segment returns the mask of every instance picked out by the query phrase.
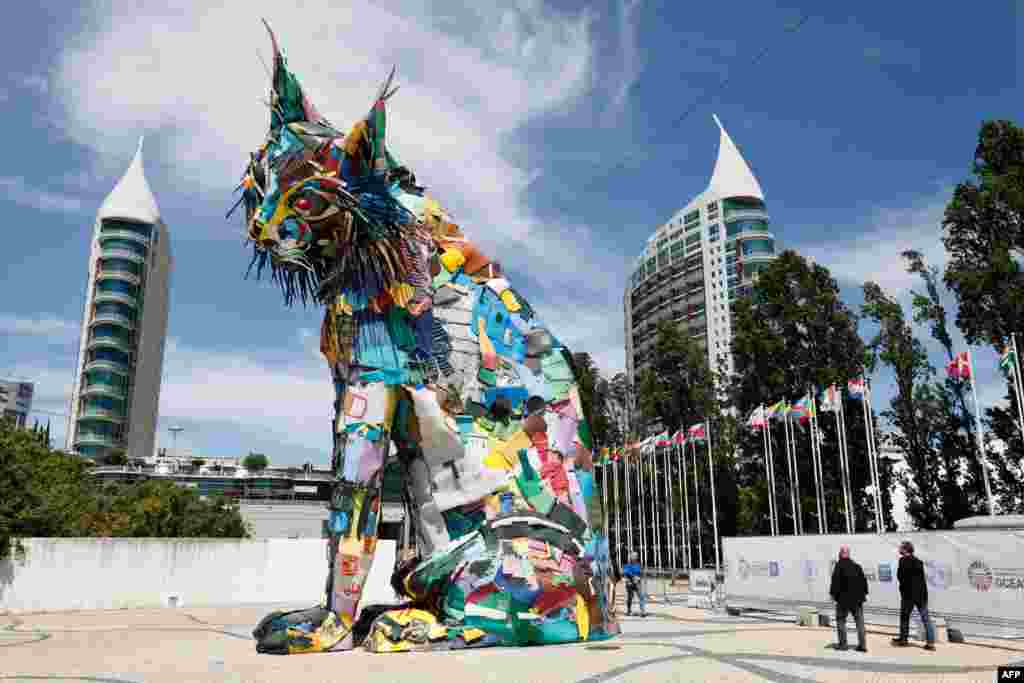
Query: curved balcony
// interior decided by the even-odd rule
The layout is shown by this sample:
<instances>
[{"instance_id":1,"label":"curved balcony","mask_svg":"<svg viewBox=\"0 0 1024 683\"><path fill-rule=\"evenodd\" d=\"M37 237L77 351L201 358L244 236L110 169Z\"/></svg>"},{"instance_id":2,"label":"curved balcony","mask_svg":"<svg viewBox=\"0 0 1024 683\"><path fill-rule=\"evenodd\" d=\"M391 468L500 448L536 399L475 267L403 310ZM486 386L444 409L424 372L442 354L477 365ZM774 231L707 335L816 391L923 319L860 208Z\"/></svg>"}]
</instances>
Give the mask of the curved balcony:
<instances>
[{"instance_id":1,"label":"curved balcony","mask_svg":"<svg viewBox=\"0 0 1024 683\"><path fill-rule=\"evenodd\" d=\"M102 244L103 240L108 239L126 239L149 246L150 238L131 230L124 230L114 229L112 230L102 230L99 238Z\"/></svg>"},{"instance_id":2,"label":"curved balcony","mask_svg":"<svg viewBox=\"0 0 1024 683\"><path fill-rule=\"evenodd\" d=\"M752 209L736 209L727 211L724 216L724 222L730 222L737 220L769 220L768 213L764 210Z\"/></svg>"},{"instance_id":3,"label":"curved balcony","mask_svg":"<svg viewBox=\"0 0 1024 683\"><path fill-rule=\"evenodd\" d=\"M114 336L105 336L91 338L87 345L88 349L103 347L113 348L130 353L134 350L134 344L129 340Z\"/></svg>"},{"instance_id":4,"label":"curved balcony","mask_svg":"<svg viewBox=\"0 0 1024 683\"><path fill-rule=\"evenodd\" d=\"M90 326L96 325L102 323L106 323L115 324L120 326L127 330L133 330L135 327L135 322L126 316L111 312L99 312L95 314L90 322Z\"/></svg>"},{"instance_id":5,"label":"curved balcony","mask_svg":"<svg viewBox=\"0 0 1024 683\"><path fill-rule=\"evenodd\" d=\"M118 302L127 304L137 309L139 305L138 295L119 292L104 291L96 290L94 298L94 303L109 302Z\"/></svg>"},{"instance_id":6,"label":"curved balcony","mask_svg":"<svg viewBox=\"0 0 1024 683\"><path fill-rule=\"evenodd\" d=\"M122 270L101 269L96 272L96 281L111 280L120 280L137 286L141 284L141 276Z\"/></svg>"},{"instance_id":7,"label":"curved balcony","mask_svg":"<svg viewBox=\"0 0 1024 683\"><path fill-rule=\"evenodd\" d=\"M775 259L777 255L773 253L754 253L747 255L742 256L742 263L758 262L759 263L771 261Z\"/></svg>"},{"instance_id":8,"label":"curved balcony","mask_svg":"<svg viewBox=\"0 0 1024 683\"><path fill-rule=\"evenodd\" d=\"M79 421L86 420L101 420L116 423L124 423L126 419L125 416L117 411L94 406L87 406L82 408L81 412L79 415Z\"/></svg>"},{"instance_id":9,"label":"curved balcony","mask_svg":"<svg viewBox=\"0 0 1024 683\"><path fill-rule=\"evenodd\" d=\"M94 370L105 370L115 372L127 376L131 373L128 365L123 365L114 361L103 359L96 359L85 364L83 373L87 373Z\"/></svg>"},{"instance_id":10,"label":"curved balcony","mask_svg":"<svg viewBox=\"0 0 1024 683\"><path fill-rule=\"evenodd\" d=\"M120 441L111 435L93 432L81 432L76 437L74 441L74 446L92 446L115 447L120 445Z\"/></svg>"},{"instance_id":11,"label":"curved balcony","mask_svg":"<svg viewBox=\"0 0 1024 683\"><path fill-rule=\"evenodd\" d=\"M122 399L126 398L127 392L126 388L107 383L97 382L85 384L80 395L85 396L95 395L96 396L106 396L117 399Z\"/></svg>"},{"instance_id":12,"label":"curved balcony","mask_svg":"<svg viewBox=\"0 0 1024 683\"><path fill-rule=\"evenodd\" d=\"M146 262L146 256L127 249L115 247L110 248L103 247L101 253L100 257L104 259L122 259L130 261L134 263L143 264Z\"/></svg>"}]
</instances>

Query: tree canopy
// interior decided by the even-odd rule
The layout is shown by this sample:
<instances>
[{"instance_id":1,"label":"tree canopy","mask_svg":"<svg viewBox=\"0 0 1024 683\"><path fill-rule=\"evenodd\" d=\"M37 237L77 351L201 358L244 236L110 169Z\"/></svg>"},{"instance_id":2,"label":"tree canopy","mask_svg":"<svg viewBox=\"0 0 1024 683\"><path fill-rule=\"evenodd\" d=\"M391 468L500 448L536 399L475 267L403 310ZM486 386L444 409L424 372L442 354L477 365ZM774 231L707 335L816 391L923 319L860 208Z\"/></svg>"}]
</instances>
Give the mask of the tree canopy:
<instances>
[{"instance_id":1,"label":"tree canopy","mask_svg":"<svg viewBox=\"0 0 1024 683\"><path fill-rule=\"evenodd\" d=\"M709 369L706 352L678 325L671 321L660 321L657 326L652 365L641 372L637 381L638 407L645 421L659 421L663 428L673 432L703 420L712 411L715 394L715 374Z\"/></svg>"},{"instance_id":2,"label":"tree canopy","mask_svg":"<svg viewBox=\"0 0 1024 683\"><path fill-rule=\"evenodd\" d=\"M51 449L44 434L17 428L11 420L0 420L0 520L0 559L20 550L19 538L41 537L203 537L244 538L249 534L237 506L222 498L201 499L196 492L165 482L101 484L89 474L89 465L81 458Z\"/></svg>"},{"instance_id":3,"label":"tree canopy","mask_svg":"<svg viewBox=\"0 0 1024 683\"><path fill-rule=\"evenodd\" d=\"M1024 251L1024 130L1005 120L985 121L980 130L972 167L977 181L968 180L958 184L945 210L943 240L948 256L944 277L946 283L955 294L959 305L957 324L969 343L1001 345L1011 334L1024 332L1024 276L1020 261Z\"/></svg>"}]
</instances>

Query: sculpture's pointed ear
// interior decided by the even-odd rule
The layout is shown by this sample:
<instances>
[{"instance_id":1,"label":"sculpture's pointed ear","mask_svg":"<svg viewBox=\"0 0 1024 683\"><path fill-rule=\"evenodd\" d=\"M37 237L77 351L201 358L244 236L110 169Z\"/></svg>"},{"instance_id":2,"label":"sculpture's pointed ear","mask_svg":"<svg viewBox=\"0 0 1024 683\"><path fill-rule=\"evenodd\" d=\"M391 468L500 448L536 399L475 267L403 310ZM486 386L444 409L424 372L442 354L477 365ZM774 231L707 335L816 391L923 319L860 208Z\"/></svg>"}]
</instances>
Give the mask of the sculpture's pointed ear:
<instances>
[{"instance_id":1,"label":"sculpture's pointed ear","mask_svg":"<svg viewBox=\"0 0 1024 683\"><path fill-rule=\"evenodd\" d=\"M306 95L296 76L289 71L275 35L268 22L264 18L262 20L271 40L273 53L273 63L272 84L278 107L278 114L284 118L283 123L291 123L304 120L314 124L324 121L322 116Z\"/></svg>"},{"instance_id":2,"label":"sculpture's pointed ear","mask_svg":"<svg viewBox=\"0 0 1024 683\"><path fill-rule=\"evenodd\" d=\"M391 88L397 68L394 66L379 90L376 98L366 120L368 137L372 145L373 157L370 161L371 171L377 173L383 173L395 167L397 164L388 152L386 145L386 101L397 91L398 87Z\"/></svg>"}]
</instances>

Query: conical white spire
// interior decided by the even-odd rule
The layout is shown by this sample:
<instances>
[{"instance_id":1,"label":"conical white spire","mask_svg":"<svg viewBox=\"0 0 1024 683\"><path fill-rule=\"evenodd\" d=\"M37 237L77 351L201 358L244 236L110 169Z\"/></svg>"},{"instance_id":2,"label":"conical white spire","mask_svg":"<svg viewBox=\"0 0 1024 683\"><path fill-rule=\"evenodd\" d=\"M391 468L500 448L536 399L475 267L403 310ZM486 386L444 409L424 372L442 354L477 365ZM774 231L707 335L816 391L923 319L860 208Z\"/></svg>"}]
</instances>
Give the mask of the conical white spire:
<instances>
[{"instance_id":1,"label":"conical white spire","mask_svg":"<svg viewBox=\"0 0 1024 683\"><path fill-rule=\"evenodd\" d=\"M735 196L754 197L763 200L764 196L759 183L717 116L713 114L713 118L720 129L720 141L718 155L708 190L720 197L731 197Z\"/></svg>"},{"instance_id":2,"label":"conical white spire","mask_svg":"<svg viewBox=\"0 0 1024 683\"><path fill-rule=\"evenodd\" d=\"M140 136L137 151L127 170L103 202L98 213L98 219L118 218L154 224L160 221L160 213L154 196L146 179L143 166L142 149L144 138Z\"/></svg>"}]
</instances>

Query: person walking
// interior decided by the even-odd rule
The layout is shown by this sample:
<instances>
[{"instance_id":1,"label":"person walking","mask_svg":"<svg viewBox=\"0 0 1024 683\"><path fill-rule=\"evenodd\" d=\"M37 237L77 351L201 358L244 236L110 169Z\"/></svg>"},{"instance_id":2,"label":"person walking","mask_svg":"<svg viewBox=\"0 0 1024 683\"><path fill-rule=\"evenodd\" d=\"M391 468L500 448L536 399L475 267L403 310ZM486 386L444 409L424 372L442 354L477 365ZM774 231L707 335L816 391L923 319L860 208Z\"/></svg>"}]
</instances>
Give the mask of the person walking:
<instances>
[{"instance_id":1,"label":"person walking","mask_svg":"<svg viewBox=\"0 0 1024 683\"><path fill-rule=\"evenodd\" d=\"M839 548L838 560L832 572L830 594L836 605L837 650L848 650L846 624L847 616L852 615L857 628L858 643L857 652L867 652L863 610L863 605L868 593L868 584L861 566L850 558L850 548L844 545Z\"/></svg>"},{"instance_id":2,"label":"person walking","mask_svg":"<svg viewBox=\"0 0 1024 683\"><path fill-rule=\"evenodd\" d=\"M917 609L925 629L926 641L925 650L935 651L935 631L929 615L927 604L928 600L927 583L922 561L914 555L914 545L909 541L903 541L899 548L900 557L897 574L900 592L900 627L899 636L891 641L895 646L908 646L909 622L912 609Z\"/></svg>"},{"instance_id":3,"label":"person walking","mask_svg":"<svg viewBox=\"0 0 1024 683\"><path fill-rule=\"evenodd\" d=\"M634 594L639 598L640 617L646 617L646 601L645 588L643 576L643 570L639 561L639 554L633 551L629 556L630 562L623 567L623 575L626 581L626 587L627 591L626 596L627 615L632 616L632 605Z\"/></svg>"}]
</instances>

